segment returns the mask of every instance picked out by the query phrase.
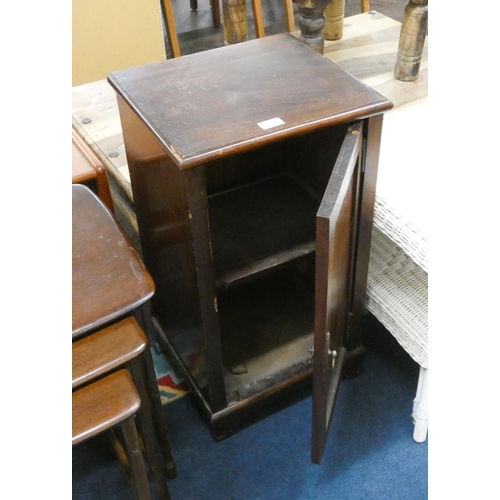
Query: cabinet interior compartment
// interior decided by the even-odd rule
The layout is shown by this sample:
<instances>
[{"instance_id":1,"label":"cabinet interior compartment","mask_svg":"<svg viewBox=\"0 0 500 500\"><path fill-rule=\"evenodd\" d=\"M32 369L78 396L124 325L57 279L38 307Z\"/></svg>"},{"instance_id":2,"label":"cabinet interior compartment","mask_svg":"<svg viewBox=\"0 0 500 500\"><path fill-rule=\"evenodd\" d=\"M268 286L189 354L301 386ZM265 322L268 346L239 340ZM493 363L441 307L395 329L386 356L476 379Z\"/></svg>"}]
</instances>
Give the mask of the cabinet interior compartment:
<instances>
[{"instance_id":1,"label":"cabinet interior compartment","mask_svg":"<svg viewBox=\"0 0 500 500\"><path fill-rule=\"evenodd\" d=\"M345 133L345 127L329 127L302 136L268 145L210 163L205 169L207 187L212 254L217 288L229 288L281 268L315 251L315 217Z\"/></svg>"},{"instance_id":2,"label":"cabinet interior compartment","mask_svg":"<svg viewBox=\"0 0 500 500\"><path fill-rule=\"evenodd\" d=\"M210 216L211 240L216 280L216 287L221 288L228 288L276 269L315 251L315 228L314 221L318 206L317 202L296 182L289 175L281 174L240 187L213 197L209 200Z\"/></svg>"},{"instance_id":3,"label":"cabinet interior compartment","mask_svg":"<svg viewBox=\"0 0 500 500\"><path fill-rule=\"evenodd\" d=\"M249 397L311 369L311 348L313 344L316 214L333 167L345 130L331 127L298 138L286 140L216 161L205 166L208 201L210 236L214 269L226 395L229 402L235 402Z\"/></svg>"},{"instance_id":4,"label":"cabinet interior compartment","mask_svg":"<svg viewBox=\"0 0 500 500\"><path fill-rule=\"evenodd\" d=\"M303 263L265 276L219 295L218 306L227 401L237 401L249 397L278 383L286 380L311 367L311 349L313 342L314 314L314 290L307 275L315 269L313 265Z\"/></svg>"}]
</instances>

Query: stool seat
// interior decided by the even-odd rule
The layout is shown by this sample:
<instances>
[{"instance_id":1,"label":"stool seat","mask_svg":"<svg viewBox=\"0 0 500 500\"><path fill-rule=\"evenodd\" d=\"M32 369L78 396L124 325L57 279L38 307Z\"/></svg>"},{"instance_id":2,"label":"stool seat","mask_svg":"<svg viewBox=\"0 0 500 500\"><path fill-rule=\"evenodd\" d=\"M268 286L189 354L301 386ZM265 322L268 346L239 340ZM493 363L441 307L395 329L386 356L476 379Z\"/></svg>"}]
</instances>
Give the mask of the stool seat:
<instances>
[{"instance_id":1,"label":"stool seat","mask_svg":"<svg viewBox=\"0 0 500 500\"><path fill-rule=\"evenodd\" d=\"M174 478L177 474L162 408L146 335L134 317L130 316L86 336L72 343L72 388L76 389L84 384L92 381L118 368L126 366L130 371L140 396L142 404L138 411L138 423L150 462L158 494L160 500L170 499L163 469L167 478Z\"/></svg>"},{"instance_id":2,"label":"stool seat","mask_svg":"<svg viewBox=\"0 0 500 500\"><path fill-rule=\"evenodd\" d=\"M133 417L141 405L141 400L133 382L127 370L122 369L81 388L72 393L72 444L74 445L116 426L120 426L123 434L127 461L126 466L130 476L131 485L137 500L151 500L148 479L144 460L141 450L139 438Z\"/></svg>"},{"instance_id":3,"label":"stool seat","mask_svg":"<svg viewBox=\"0 0 500 500\"><path fill-rule=\"evenodd\" d=\"M72 367L72 385L74 389L126 363L143 352L147 344L147 338L134 317L128 317L122 320L72 343L73 360Z\"/></svg>"},{"instance_id":4,"label":"stool seat","mask_svg":"<svg viewBox=\"0 0 500 500\"><path fill-rule=\"evenodd\" d=\"M135 414L140 407L141 401L138 393L130 376L126 370L119 370L72 393L72 404L73 412L72 427L73 431L72 440L73 446L114 426Z\"/></svg>"}]
</instances>

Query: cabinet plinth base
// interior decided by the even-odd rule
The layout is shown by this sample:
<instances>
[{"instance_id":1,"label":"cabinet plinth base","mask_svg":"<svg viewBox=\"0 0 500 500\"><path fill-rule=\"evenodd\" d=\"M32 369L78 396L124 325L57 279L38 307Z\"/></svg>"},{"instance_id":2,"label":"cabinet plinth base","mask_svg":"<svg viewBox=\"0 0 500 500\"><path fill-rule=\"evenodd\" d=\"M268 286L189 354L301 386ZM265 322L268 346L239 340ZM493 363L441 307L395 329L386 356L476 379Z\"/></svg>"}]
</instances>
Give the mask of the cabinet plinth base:
<instances>
[{"instance_id":1,"label":"cabinet plinth base","mask_svg":"<svg viewBox=\"0 0 500 500\"><path fill-rule=\"evenodd\" d=\"M212 408L206 396L191 375L165 334L157 319L153 317L152 321L159 338L160 344L193 393L195 399L209 424L212 436L215 441L221 441L263 417L299 400L304 397L311 397L310 391L306 389L312 383L312 368L309 367L296 375L254 395L236 402L231 402L227 407L215 412ZM362 356L366 350L362 345L353 349L346 354L346 361L344 367L344 378L351 378L359 373ZM308 392L300 392L301 387ZM275 405L268 405L274 400Z\"/></svg>"}]
</instances>

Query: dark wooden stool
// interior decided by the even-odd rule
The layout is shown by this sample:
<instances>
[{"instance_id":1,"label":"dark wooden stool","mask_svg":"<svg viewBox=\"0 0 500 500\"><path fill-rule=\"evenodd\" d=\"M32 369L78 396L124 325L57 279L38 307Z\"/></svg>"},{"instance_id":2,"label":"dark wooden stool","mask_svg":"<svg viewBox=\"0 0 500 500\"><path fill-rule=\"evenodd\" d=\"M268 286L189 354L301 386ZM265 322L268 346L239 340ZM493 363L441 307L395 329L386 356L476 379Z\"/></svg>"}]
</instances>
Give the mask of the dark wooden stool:
<instances>
[{"instance_id":1,"label":"dark wooden stool","mask_svg":"<svg viewBox=\"0 0 500 500\"><path fill-rule=\"evenodd\" d=\"M155 377L153 365L146 336L134 317L128 317L72 343L72 385L74 389L126 364L131 372L142 401L141 409L139 410L140 424L159 496L166 499L170 498L164 479L162 467L163 461L167 478L171 479L176 477L176 467L171 448ZM160 448L155 432L158 428Z\"/></svg>"},{"instance_id":2,"label":"dark wooden stool","mask_svg":"<svg viewBox=\"0 0 500 500\"><path fill-rule=\"evenodd\" d=\"M102 432L117 426L121 427L123 434L132 487L136 496L140 500L151 500L147 475L139 440L133 417L139 409L141 404L140 398L130 376L126 370L120 370L75 391L72 395L72 444L75 445Z\"/></svg>"},{"instance_id":3,"label":"dark wooden stool","mask_svg":"<svg viewBox=\"0 0 500 500\"><path fill-rule=\"evenodd\" d=\"M135 382L143 398L142 426L148 433L148 414L154 423L154 438L146 439L146 443L158 440L165 464L165 473L168 478L175 477L176 473L152 360L145 335L131 318L123 324L118 322L138 312L139 308L154 294L154 283L132 244L120 229L113 216L100 199L89 189L82 185L73 185L73 205L72 248L73 254L72 307L72 341L87 340L98 334L94 344L113 350L104 361L100 360L91 367L87 365L77 378L79 384L128 362ZM131 336L121 351L116 350L128 335ZM149 455L155 457L154 445L151 445ZM168 498L165 484L162 498ZM109 341L112 336L119 340Z\"/></svg>"}]
</instances>

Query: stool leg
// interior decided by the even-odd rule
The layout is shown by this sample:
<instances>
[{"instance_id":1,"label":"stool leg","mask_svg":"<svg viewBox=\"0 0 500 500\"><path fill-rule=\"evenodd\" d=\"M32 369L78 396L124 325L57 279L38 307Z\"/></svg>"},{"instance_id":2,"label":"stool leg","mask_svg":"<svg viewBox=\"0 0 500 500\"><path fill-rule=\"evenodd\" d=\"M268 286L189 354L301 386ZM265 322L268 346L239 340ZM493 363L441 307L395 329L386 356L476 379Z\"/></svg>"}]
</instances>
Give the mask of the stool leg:
<instances>
[{"instance_id":1,"label":"stool leg","mask_svg":"<svg viewBox=\"0 0 500 500\"><path fill-rule=\"evenodd\" d=\"M172 454L170 441L168 435L167 425L158 388L154 366L149 346L146 347L141 357L144 364L146 382L148 386L148 390L152 407L152 413L158 437L163 455L165 460L166 474L169 479L175 478L177 474L175 462Z\"/></svg>"},{"instance_id":2,"label":"stool leg","mask_svg":"<svg viewBox=\"0 0 500 500\"><path fill-rule=\"evenodd\" d=\"M138 437L135 425L132 417L129 417L119 424L122 430L126 445L127 454L133 488L138 500L151 500L148 479L141 451Z\"/></svg>"},{"instance_id":3,"label":"stool leg","mask_svg":"<svg viewBox=\"0 0 500 500\"><path fill-rule=\"evenodd\" d=\"M172 57L175 58L181 56L178 40L173 12L171 2L170 0L162 0L161 5L165 21L167 36Z\"/></svg>"},{"instance_id":4,"label":"stool leg","mask_svg":"<svg viewBox=\"0 0 500 500\"><path fill-rule=\"evenodd\" d=\"M211 0L210 4L211 4L212 12L213 26L217 28L220 24L220 6L219 1L221 0Z\"/></svg>"},{"instance_id":5,"label":"stool leg","mask_svg":"<svg viewBox=\"0 0 500 500\"><path fill-rule=\"evenodd\" d=\"M155 486L160 500L170 500L170 496L167 488L163 457L156 435L153 419L153 410L151 402L151 397L149 396L143 366L140 357L129 361L132 376L141 398L141 406L137 414L138 419L150 465L155 481Z\"/></svg>"},{"instance_id":6,"label":"stool leg","mask_svg":"<svg viewBox=\"0 0 500 500\"><path fill-rule=\"evenodd\" d=\"M252 7L255 29L256 37L261 38L265 36L265 31L262 12L261 0L252 0Z\"/></svg>"},{"instance_id":7,"label":"stool leg","mask_svg":"<svg viewBox=\"0 0 500 500\"><path fill-rule=\"evenodd\" d=\"M283 5L285 16L285 20L286 28L288 32L292 32L295 31L295 24L293 7L292 0L283 0Z\"/></svg>"}]
</instances>

